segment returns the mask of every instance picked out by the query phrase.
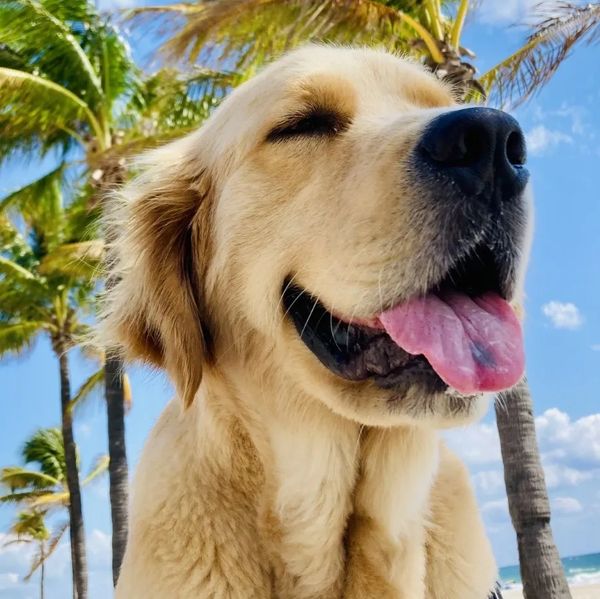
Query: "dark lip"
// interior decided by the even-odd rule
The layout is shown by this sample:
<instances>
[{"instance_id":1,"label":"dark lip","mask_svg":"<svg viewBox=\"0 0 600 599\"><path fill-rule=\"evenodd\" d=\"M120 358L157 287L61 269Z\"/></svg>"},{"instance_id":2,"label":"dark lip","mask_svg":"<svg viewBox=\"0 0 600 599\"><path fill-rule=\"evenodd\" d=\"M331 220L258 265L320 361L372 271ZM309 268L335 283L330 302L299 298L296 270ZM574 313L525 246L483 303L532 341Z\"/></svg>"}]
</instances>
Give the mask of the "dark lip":
<instances>
[{"instance_id":1,"label":"dark lip","mask_svg":"<svg viewBox=\"0 0 600 599\"><path fill-rule=\"evenodd\" d=\"M291 319L299 336L307 347L331 372L348 381L371 381L380 388L394 390L396 395L406 392L412 385L427 393L444 392L449 387L431 367L425 356L410 354L397 345L384 330L342 320L333 314L310 292L294 282L294 277L290 275L285 279L282 289L282 297L285 314ZM490 244L479 244L469 251L450 268L446 274L430 291L436 293L452 289L474 296L493 291L505 299L510 299L512 288L513 258Z\"/></svg>"},{"instance_id":2,"label":"dark lip","mask_svg":"<svg viewBox=\"0 0 600 599\"><path fill-rule=\"evenodd\" d=\"M291 319L299 336L315 356L333 373L346 380L355 382L370 380L380 387L394 389L409 379L426 386L430 390L443 391L448 387L432 368L424 356L410 354L395 344L385 331L351 323L341 320L328 311L319 300L299 286L291 284L289 278L284 284L283 293L283 303L286 313Z\"/></svg>"}]
</instances>

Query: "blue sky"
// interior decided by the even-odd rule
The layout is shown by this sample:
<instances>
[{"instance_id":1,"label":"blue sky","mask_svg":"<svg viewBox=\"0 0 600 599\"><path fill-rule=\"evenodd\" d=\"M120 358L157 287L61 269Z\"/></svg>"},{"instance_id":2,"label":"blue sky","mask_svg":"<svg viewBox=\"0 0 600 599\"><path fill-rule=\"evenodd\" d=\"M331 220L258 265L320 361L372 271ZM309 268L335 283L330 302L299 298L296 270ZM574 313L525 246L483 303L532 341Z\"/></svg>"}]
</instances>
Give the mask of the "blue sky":
<instances>
[{"instance_id":1,"label":"blue sky","mask_svg":"<svg viewBox=\"0 0 600 599\"><path fill-rule=\"evenodd\" d=\"M562 556L600 551L600 262L600 199L597 187L600 167L600 87L597 82L599 48L581 48L570 58L540 95L515 113L528 136L530 165L536 200L536 230L528 278L526 334L528 371L534 397L537 426L553 511L553 530ZM36 428L59 424L58 368L45 341L41 340L27 356L20 360L11 359L0 362L0 399L3 408L0 429L0 465L17 464L20 445ZM451 444L469 464L484 517L500 566L517 562L515 537L508 517L498 442L491 411L482 423L449 434ZM485 0L478 14L468 25L463 43L478 52L477 66L483 71L518 46L523 33L509 24L524 17L537 0ZM90 598L95 599L110 597L110 522L107 480L101 480L83 492L90 570ZM134 405L126 421L130 466L136 465L147 433L171 395L171 386L162 374L134 368L131 372ZM1 547L14 510L0 506L0 599L21 599L37 597L36 583L24 584L19 580L26 571L30 549L23 546ZM76 430L84 469L89 467L96 456L106 452L106 419L100 397L79 415ZM68 545L63 544L49 563L48 595L51 599L70 596ZM50 159L41 165L12 162L0 170L0 196L51 168ZM81 382L92 367L75 354L71 356L74 384ZM135 2L103 0L100 5L131 5ZM134 52L141 53L140 46L133 41Z\"/></svg>"}]
</instances>

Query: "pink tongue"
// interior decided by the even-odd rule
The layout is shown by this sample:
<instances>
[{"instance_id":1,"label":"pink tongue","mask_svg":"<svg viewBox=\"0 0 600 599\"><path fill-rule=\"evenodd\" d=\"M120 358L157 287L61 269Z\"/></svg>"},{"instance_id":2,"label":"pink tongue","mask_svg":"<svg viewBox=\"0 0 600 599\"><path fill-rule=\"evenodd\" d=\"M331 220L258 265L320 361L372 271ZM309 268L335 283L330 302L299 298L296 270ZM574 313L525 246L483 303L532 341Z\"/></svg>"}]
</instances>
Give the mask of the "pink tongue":
<instances>
[{"instance_id":1,"label":"pink tongue","mask_svg":"<svg viewBox=\"0 0 600 599\"><path fill-rule=\"evenodd\" d=\"M381 314L378 319L395 343L411 354L423 354L440 377L450 386L464 394L486 391L498 391L511 387L519 381L524 371L524 353L521 327L514 312L508 303L495 293L488 293L474 298L454 292L437 295L431 294L424 297L413 299Z\"/></svg>"}]
</instances>

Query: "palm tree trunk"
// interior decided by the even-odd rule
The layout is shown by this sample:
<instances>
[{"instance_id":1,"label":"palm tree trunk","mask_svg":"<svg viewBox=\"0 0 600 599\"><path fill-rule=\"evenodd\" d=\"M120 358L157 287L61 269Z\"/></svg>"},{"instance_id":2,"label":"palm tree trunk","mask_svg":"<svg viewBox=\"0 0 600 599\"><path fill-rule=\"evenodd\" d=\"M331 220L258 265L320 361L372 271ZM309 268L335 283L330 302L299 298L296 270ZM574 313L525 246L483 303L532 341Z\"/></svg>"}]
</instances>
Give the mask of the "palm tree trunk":
<instances>
[{"instance_id":1,"label":"palm tree trunk","mask_svg":"<svg viewBox=\"0 0 600 599\"><path fill-rule=\"evenodd\" d=\"M108 441L109 449L109 477L112 527L112 564L113 584L116 586L127 541L128 527L128 468L125 437L125 401L123 381L124 363L117 353L108 348L106 353L105 374L105 396L107 407ZM122 185L126 178L126 171L121 161L104 167L105 174L101 183L100 197L105 207L107 194ZM114 236L113 230L107 228L105 236L109 248ZM107 291L114 286L115 282L110 276L105 283ZM109 265L112 258L109 250L106 260Z\"/></svg>"},{"instance_id":2,"label":"palm tree trunk","mask_svg":"<svg viewBox=\"0 0 600 599\"><path fill-rule=\"evenodd\" d=\"M44 599L45 583L45 561L46 557L45 554L45 548L44 541L41 541L40 551L41 559L40 587L40 599Z\"/></svg>"},{"instance_id":3,"label":"palm tree trunk","mask_svg":"<svg viewBox=\"0 0 600 599\"><path fill-rule=\"evenodd\" d=\"M496 403L496 414L504 468L504 474L510 514L517 536L520 567L525 599L570 599L571 596L553 537L550 524L550 507L537 444L532 400L526 379L523 379L517 386L501 395L501 401Z\"/></svg>"},{"instance_id":4,"label":"palm tree trunk","mask_svg":"<svg viewBox=\"0 0 600 599\"><path fill-rule=\"evenodd\" d=\"M62 432L64 445L67 483L70 497L69 502L70 534L74 598L79 599L87 599L87 570L84 528L80 486L77 459L77 451L73 435L71 410L69 405L71 397L70 378L67 351L59 347L57 351L60 369L60 385L62 416Z\"/></svg>"},{"instance_id":5,"label":"palm tree trunk","mask_svg":"<svg viewBox=\"0 0 600 599\"><path fill-rule=\"evenodd\" d=\"M128 522L128 467L125 440L125 408L123 382L123 364L120 358L113 352L108 352L105 367L105 394L107 406L108 438L110 460L109 465L110 494L112 527L112 562L113 584L116 586L127 540Z\"/></svg>"}]
</instances>

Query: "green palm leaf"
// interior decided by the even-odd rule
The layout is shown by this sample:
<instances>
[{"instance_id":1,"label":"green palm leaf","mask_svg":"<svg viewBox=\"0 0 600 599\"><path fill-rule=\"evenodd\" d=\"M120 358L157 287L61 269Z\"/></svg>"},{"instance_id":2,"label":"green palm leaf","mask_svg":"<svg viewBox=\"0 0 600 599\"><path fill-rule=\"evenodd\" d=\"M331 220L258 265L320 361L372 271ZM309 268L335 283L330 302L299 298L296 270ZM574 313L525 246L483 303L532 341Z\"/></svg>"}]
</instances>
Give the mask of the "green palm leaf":
<instances>
[{"instance_id":1,"label":"green palm leaf","mask_svg":"<svg viewBox=\"0 0 600 599\"><path fill-rule=\"evenodd\" d=\"M80 96L86 97L87 102L96 103L102 96L102 88L100 79L86 54L65 22L51 13L46 5L36 0L9 0L2 3L0 10L0 39L18 53L28 55L28 63L34 65L38 72L48 77ZM32 55L32 48L44 49Z\"/></svg>"},{"instance_id":2,"label":"green palm leaf","mask_svg":"<svg viewBox=\"0 0 600 599\"><path fill-rule=\"evenodd\" d=\"M0 503L11 504L23 504L30 505L37 499L44 496L48 495L47 491L41 490L34 490L32 491L27 491L13 492L0 496Z\"/></svg>"},{"instance_id":3,"label":"green palm leaf","mask_svg":"<svg viewBox=\"0 0 600 599\"><path fill-rule=\"evenodd\" d=\"M568 2L560 2L551 5L549 13L545 13L542 6L538 7L537 15L538 19L524 46L484 74L480 79L489 96L492 103L499 106L505 106L509 104L514 108L536 93L548 82L565 59L569 56L576 44L581 43L594 44L600 39L600 3L581 5Z\"/></svg>"},{"instance_id":4,"label":"green palm leaf","mask_svg":"<svg viewBox=\"0 0 600 599\"><path fill-rule=\"evenodd\" d=\"M20 467L15 466L13 467L5 467L0 472L0 483L9 487L12 491L25 488L44 489L61 484L58 479L42 472L24 469Z\"/></svg>"},{"instance_id":5,"label":"green palm leaf","mask_svg":"<svg viewBox=\"0 0 600 599\"><path fill-rule=\"evenodd\" d=\"M39 495L31 500L29 503L32 508L38 508L51 509L68 505L70 496L68 491L60 491L58 492L51 492Z\"/></svg>"},{"instance_id":6,"label":"green palm leaf","mask_svg":"<svg viewBox=\"0 0 600 599\"><path fill-rule=\"evenodd\" d=\"M103 387L105 374L104 366L96 371L85 380L71 400L69 407L72 411L84 405L89 398L93 396L94 392Z\"/></svg>"},{"instance_id":7,"label":"green palm leaf","mask_svg":"<svg viewBox=\"0 0 600 599\"><path fill-rule=\"evenodd\" d=\"M103 92L105 97L105 106L108 112L117 99L125 97L131 98L137 96L141 93L141 83L139 71L131 57L129 48L124 39L108 21L96 30L97 35L92 38L88 52L98 56L98 60L101 66Z\"/></svg>"},{"instance_id":8,"label":"green palm leaf","mask_svg":"<svg viewBox=\"0 0 600 599\"><path fill-rule=\"evenodd\" d=\"M36 431L26 442L23 447L22 454L25 462L38 464L41 472L62 482L66 477L66 467L63 440L61 431L57 428L47 428Z\"/></svg>"},{"instance_id":9,"label":"green palm leaf","mask_svg":"<svg viewBox=\"0 0 600 599\"><path fill-rule=\"evenodd\" d=\"M55 248L43 257L40 263L39 270L41 274L49 275L54 273L75 278L86 278L91 279L96 275L104 257L104 243L100 240L93 240L80 242L63 244Z\"/></svg>"},{"instance_id":10,"label":"green palm leaf","mask_svg":"<svg viewBox=\"0 0 600 599\"><path fill-rule=\"evenodd\" d=\"M309 0L216 0L192 4L143 7L130 12L135 23L148 25L148 14L163 25L172 26L172 36L164 47L167 54L176 58L183 58L191 63L196 61L201 51L203 58L209 62L226 60L235 64L236 70L250 74L262 63L301 43L324 40L345 43L383 46L393 51L411 52L414 48L409 42L418 37L424 41L437 63L443 58L437 49L437 44L424 21L426 14L421 4L410 1L392 2L341 0L316 1Z\"/></svg>"},{"instance_id":11,"label":"green palm leaf","mask_svg":"<svg viewBox=\"0 0 600 599\"><path fill-rule=\"evenodd\" d=\"M52 170L38 179L12 192L0 201L0 211L15 211L27 221L37 220L43 221L46 227L51 220L55 226L62 216L62 199L61 186L65 172L65 164L61 163L58 167Z\"/></svg>"},{"instance_id":12,"label":"green palm leaf","mask_svg":"<svg viewBox=\"0 0 600 599\"><path fill-rule=\"evenodd\" d=\"M16 519L10 529L12 533L17 535L21 541L31 540L35 540L39 541L46 540L51 536L45 524L44 513L39 511L26 511L18 514Z\"/></svg>"},{"instance_id":13,"label":"green palm leaf","mask_svg":"<svg viewBox=\"0 0 600 599\"><path fill-rule=\"evenodd\" d=\"M0 275L14 279L22 279L29 282L36 281L35 275L31 272L10 259L0 256Z\"/></svg>"},{"instance_id":14,"label":"green palm leaf","mask_svg":"<svg viewBox=\"0 0 600 599\"><path fill-rule=\"evenodd\" d=\"M82 482L84 486L90 483L94 480L99 476L103 474L107 471L109 464L109 459L108 455L102 455L97 458L89 473L87 475Z\"/></svg>"},{"instance_id":15,"label":"green palm leaf","mask_svg":"<svg viewBox=\"0 0 600 599\"><path fill-rule=\"evenodd\" d=\"M49 327L47 323L39 321L24 321L26 322L9 323L0 322L0 357L12 353L19 353L30 347L37 335L43 330Z\"/></svg>"},{"instance_id":16,"label":"green palm leaf","mask_svg":"<svg viewBox=\"0 0 600 599\"><path fill-rule=\"evenodd\" d=\"M101 143L105 142L104 132L91 109L85 102L63 86L37 75L18 70L0 67L0 129L2 133L0 140L0 159L19 149L26 150L38 147L44 149L61 139L82 141L80 135L76 131L81 128L79 124L82 120Z\"/></svg>"}]
</instances>

